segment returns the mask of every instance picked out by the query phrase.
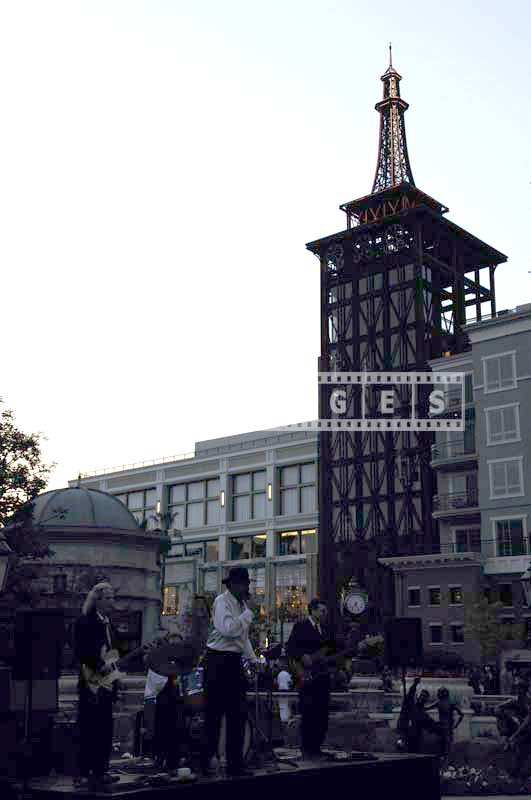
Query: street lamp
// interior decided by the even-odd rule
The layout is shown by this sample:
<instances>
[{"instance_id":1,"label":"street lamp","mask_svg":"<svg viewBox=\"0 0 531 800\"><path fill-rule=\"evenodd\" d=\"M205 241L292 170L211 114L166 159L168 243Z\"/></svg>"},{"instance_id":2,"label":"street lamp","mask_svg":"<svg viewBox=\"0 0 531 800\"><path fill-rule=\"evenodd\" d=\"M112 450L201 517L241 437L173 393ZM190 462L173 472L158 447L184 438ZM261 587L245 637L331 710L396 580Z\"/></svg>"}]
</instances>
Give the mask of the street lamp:
<instances>
[{"instance_id":1,"label":"street lamp","mask_svg":"<svg viewBox=\"0 0 531 800\"><path fill-rule=\"evenodd\" d=\"M9 546L3 533L0 532L0 594L5 591L7 583L7 578L10 564L13 558L13 551Z\"/></svg>"},{"instance_id":2,"label":"street lamp","mask_svg":"<svg viewBox=\"0 0 531 800\"><path fill-rule=\"evenodd\" d=\"M524 603L527 608L531 610L531 561L526 571L521 575L520 580L524 596ZM526 648L531 649L531 625L528 625L527 632L527 637Z\"/></svg>"},{"instance_id":3,"label":"street lamp","mask_svg":"<svg viewBox=\"0 0 531 800\"><path fill-rule=\"evenodd\" d=\"M527 569L527 570L522 573L520 580L524 595L525 604L527 608L531 608L531 561Z\"/></svg>"},{"instance_id":4,"label":"street lamp","mask_svg":"<svg viewBox=\"0 0 531 800\"><path fill-rule=\"evenodd\" d=\"M172 539L171 534L177 535L183 540L183 535L180 530L170 527L176 515L175 513L161 511L161 504L159 500L157 502L155 515L150 518L155 520L157 526L152 532L158 536L159 540L159 553L161 560L161 574L160 578L161 590L161 616L164 611L164 599L166 560L172 546Z\"/></svg>"}]
</instances>

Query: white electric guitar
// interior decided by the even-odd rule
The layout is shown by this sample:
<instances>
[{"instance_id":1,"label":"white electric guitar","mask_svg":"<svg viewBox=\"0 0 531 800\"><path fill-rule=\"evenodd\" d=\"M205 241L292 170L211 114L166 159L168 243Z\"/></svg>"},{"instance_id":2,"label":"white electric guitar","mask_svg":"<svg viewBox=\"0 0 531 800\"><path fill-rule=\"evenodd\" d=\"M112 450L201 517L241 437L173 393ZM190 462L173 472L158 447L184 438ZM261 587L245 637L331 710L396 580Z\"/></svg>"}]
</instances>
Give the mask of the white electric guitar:
<instances>
[{"instance_id":1,"label":"white electric guitar","mask_svg":"<svg viewBox=\"0 0 531 800\"><path fill-rule=\"evenodd\" d=\"M126 673L125 670L128 662L131 661L140 654L147 652L155 646L161 643L161 639L157 639L152 642L145 644L122 657L115 648L105 652L105 646L102 647L101 656L105 666L100 670L93 670L85 664L81 664L81 673L85 683L88 688L95 693L101 688L112 692L114 683L124 678Z\"/></svg>"}]
</instances>

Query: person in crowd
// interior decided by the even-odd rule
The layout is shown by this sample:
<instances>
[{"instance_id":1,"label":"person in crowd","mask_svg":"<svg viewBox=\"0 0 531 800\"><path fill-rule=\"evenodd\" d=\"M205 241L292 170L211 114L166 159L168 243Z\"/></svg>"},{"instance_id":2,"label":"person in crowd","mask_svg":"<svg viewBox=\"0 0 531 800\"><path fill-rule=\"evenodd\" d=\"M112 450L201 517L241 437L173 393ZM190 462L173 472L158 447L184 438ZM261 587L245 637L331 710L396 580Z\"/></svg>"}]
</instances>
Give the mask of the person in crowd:
<instances>
[{"instance_id":1,"label":"person in crowd","mask_svg":"<svg viewBox=\"0 0 531 800\"><path fill-rule=\"evenodd\" d=\"M397 729L404 736L407 750L411 753L417 753L421 752L424 735L427 732L441 737L440 725L428 714L429 709L427 704L430 696L428 690L421 690L417 697L417 689L421 680L421 676L416 676L404 700L398 722Z\"/></svg>"},{"instance_id":2,"label":"person in crowd","mask_svg":"<svg viewBox=\"0 0 531 800\"><path fill-rule=\"evenodd\" d=\"M293 687L293 680L292 676L285 666L283 665L276 678L276 685L279 692L289 692ZM282 722L288 722L291 716L290 700L287 698L279 698L278 702L280 718Z\"/></svg>"},{"instance_id":3,"label":"person in crowd","mask_svg":"<svg viewBox=\"0 0 531 800\"><path fill-rule=\"evenodd\" d=\"M481 694L483 690L482 685L482 677L480 669L475 665L470 668L468 678L468 685L472 687L474 694L478 695Z\"/></svg>"},{"instance_id":4,"label":"person in crowd","mask_svg":"<svg viewBox=\"0 0 531 800\"><path fill-rule=\"evenodd\" d=\"M427 711L434 708L438 710L439 726L437 733L439 734L441 742L441 753L446 759L449 755L454 736L454 731L462 721L464 716L458 705L450 701L450 693L446 687L440 687L437 692L437 702L426 708ZM457 716L457 721L454 720Z\"/></svg>"},{"instance_id":5,"label":"person in crowd","mask_svg":"<svg viewBox=\"0 0 531 800\"><path fill-rule=\"evenodd\" d=\"M330 675L327 669L323 667L322 653L336 649L335 645L331 640L326 626L327 606L317 598L308 603L308 617L294 625L286 646L288 655L299 677L299 706L301 714L301 744L304 758L310 760L318 760L324 757L321 748L327 734L330 702Z\"/></svg>"},{"instance_id":6,"label":"person in crowd","mask_svg":"<svg viewBox=\"0 0 531 800\"><path fill-rule=\"evenodd\" d=\"M293 686L293 680L292 676L284 665L277 676L276 681L278 691L290 691Z\"/></svg>"},{"instance_id":7,"label":"person in crowd","mask_svg":"<svg viewBox=\"0 0 531 800\"><path fill-rule=\"evenodd\" d=\"M113 726L113 702L117 699L118 681L112 681L110 686L98 686L98 682L111 674L114 668L104 660L106 655L116 648L115 635L109 617L114 607L114 589L109 582L104 581L95 585L86 596L81 613L74 626L74 652L80 668L78 686L79 697L78 710L79 756L79 774L75 781L77 788L87 787L92 792L107 791L116 778L109 774L109 762L112 748Z\"/></svg>"},{"instance_id":8,"label":"person in crowd","mask_svg":"<svg viewBox=\"0 0 531 800\"><path fill-rule=\"evenodd\" d=\"M246 682L242 662L242 656L258 668L259 662L249 639L249 629L254 616L249 604L249 571L243 567L232 567L223 582L228 589L214 600L211 629L207 642L205 661L205 692L206 702L205 725L205 744L202 757L202 770L205 775L212 774L211 762L218 749L218 744L223 714L226 719L226 750L227 776L234 777L249 774L243 762L244 729L247 715L246 694Z\"/></svg>"},{"instance_id":9,"label":"person in crowd","mask_svg":"<svg viewBox=\"0 0 531 800\"><path fill-rule=\"evenodd\" d=\"M516 698L512 698L499 706L496 711L498 729L501 735L506 737L506 748L514 752L514 763L511 771L514 777L525 777L523 770L531 753L531 699L529 695L529 683L522 679L519 684Z\"/></svg>"},{"instance_id":10,"label":"person in crowd","mask_svg":"<svg viewBox=\"0 0 531 800\"><path fill-rule=\"evenodd\" d=\"M382 683L380 688L385 692L392 692L394 688L393 685L393 677L391 669L387 665L382 668L381 679Z\"/></svg>"}]
</instances>

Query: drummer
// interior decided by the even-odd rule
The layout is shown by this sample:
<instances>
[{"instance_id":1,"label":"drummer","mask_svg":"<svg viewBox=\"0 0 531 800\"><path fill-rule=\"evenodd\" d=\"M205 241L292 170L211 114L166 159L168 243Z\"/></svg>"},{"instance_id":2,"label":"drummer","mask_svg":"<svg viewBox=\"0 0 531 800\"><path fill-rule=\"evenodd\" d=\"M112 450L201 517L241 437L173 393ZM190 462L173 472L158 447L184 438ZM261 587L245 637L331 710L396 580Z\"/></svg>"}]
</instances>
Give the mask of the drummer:
<instances>
[{"instance_id":1,"label":"drummer","mask_svg":"<svg viewBox=\"0 0 531 800\"><path fill-rule=\"evenodd\" d=\"M195 664L204 647L208 631L209 613L205 598L201 595L193 595L186 589L181 592L179 599L179 613L174 629L161 638L160 644L169 646L181 644L182 657L177 657L174 673L167 663L164 668L160 667L162 674L150 667L147 676L144 697L146 717L152 717L153 743L153 754L158 766L171 770L176 769L180 758L186 755L186 731L183 694L181 690L181 681ZM164 646L147 656L147 662L165 661L164 654L168 648ZM163 659L156 659L160 653ZM150 711L154 704L154 714Z\"/></svg>"}]
</instances>

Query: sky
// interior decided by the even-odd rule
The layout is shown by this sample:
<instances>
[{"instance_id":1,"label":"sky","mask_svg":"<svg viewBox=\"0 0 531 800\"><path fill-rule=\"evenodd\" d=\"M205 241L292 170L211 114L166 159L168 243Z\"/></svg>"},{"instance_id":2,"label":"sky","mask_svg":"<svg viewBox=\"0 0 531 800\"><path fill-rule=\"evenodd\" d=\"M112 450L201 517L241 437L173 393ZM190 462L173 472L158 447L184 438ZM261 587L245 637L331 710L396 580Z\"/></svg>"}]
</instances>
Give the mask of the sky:
<instances>
[{"instance_id":1,"label":"sky","mask_svg":"<svg viewBox=\"0 0 531 800\"><path fill-rule=\"evenodd\" d=\"M55 463L49 488L62 486L79 473L193 451L194 442L316 418L319 339L319 279L317 259L305 249L305 243L346 228L339 204L369 193L376 164L380 78L388 64L388 42L393 41L393 63L402 76L401 93L410 105L406 118L408 148L416 186L450 207L449 218L510 257L497 271L498 309L531 301L531 257L528 247L531 178L529 89L531 5L526 2L356 2L352 0L145 0L0 1L0 242L2 351L0 361L0 395L22 429L44 433L44 458Z\"/></svg>"}]
</instances>

